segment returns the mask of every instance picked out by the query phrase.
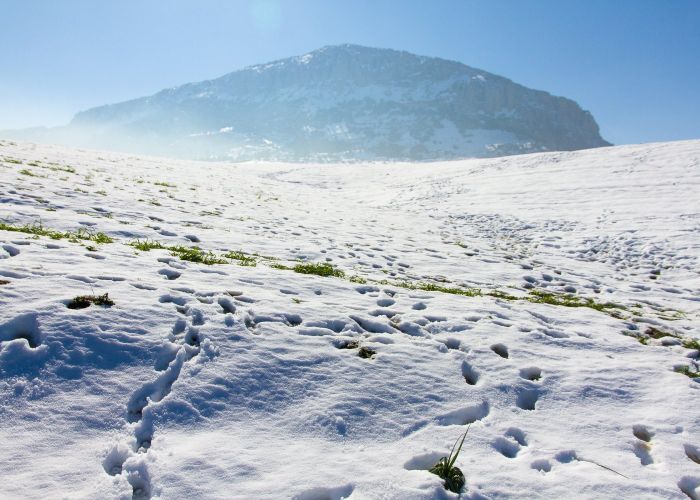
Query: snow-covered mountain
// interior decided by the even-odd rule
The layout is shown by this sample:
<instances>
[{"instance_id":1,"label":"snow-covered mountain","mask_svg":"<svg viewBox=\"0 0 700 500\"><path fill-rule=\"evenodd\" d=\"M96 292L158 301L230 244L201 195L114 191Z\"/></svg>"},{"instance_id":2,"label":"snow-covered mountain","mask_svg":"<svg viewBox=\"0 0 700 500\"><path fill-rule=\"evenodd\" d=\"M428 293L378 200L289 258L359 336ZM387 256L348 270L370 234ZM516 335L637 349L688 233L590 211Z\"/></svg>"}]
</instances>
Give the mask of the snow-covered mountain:
<instances>
[{"instance_id":1,"label":"snow-covered mountain","mask_svg":"<svg viewBox=\"0 0 700 500\"><path fill-rule=\"evenodd\" d=\"M700 204L700 140L421 164L293 164L198 162L0 141L0 454L2 499L380 499L700 499ZM428 471L471 425L457 462L467 479L461 496L445 491L442 479Z\"/></svg>"},{"instance_id":2,"label":"snow-covered mountain","mask_svg":"<svg viewBox=\"0 0 700 500\"><path fill-rule=\"evenodd\" d=\"M351 45L328 46L304 55L253 66L214 79L168 89L151 96L95 108L77 114L67 127L2 134L6 136L76 145L189 158L249 160L257 159L330 161L352 159L421 160L500 156L528 152L583 149L609 145L601 137L594 117L571 100L521 86L505 78L452 61L414 55L407 52Z\"/></svg>"}]
</instances>

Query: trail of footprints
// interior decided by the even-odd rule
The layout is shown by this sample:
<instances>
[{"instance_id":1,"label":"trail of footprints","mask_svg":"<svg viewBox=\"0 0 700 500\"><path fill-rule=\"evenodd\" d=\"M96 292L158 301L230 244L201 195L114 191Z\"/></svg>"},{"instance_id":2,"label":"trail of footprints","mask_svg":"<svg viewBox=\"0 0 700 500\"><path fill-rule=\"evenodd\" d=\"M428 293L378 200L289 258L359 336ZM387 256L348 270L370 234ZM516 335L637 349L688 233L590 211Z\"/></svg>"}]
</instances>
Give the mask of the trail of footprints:
<instances>
[{"instance_id":1,"label":"trail of footprints","mask_svg":"<svg viewBox=\"0 0 700 500\"><path fill-rule=\"evenodd\" d=\"M186 316L176 320L167 340L162 347L154 368L159 375L153 380L143 385L132 394L127 404L125 419L130 426L133 436L129 443L119 443L113 446L103 460L103 468L108 474L115 476L124 473L133 490L132 499L149 499L153 491L153 486L146 462L142 456L147 453L151 446L155 431L153 412L160 402L171 393L173 385L180 378L185 365L199 355L202 335L199 327L205 324L205 318L200 310L186 304L187 300L181 297L166 294L160 297L160 302L173 304L178 312Z\"/></svg>"},{"instance_id":2,"label":"trail of footprints","mask_svg":"<svg viewBox=\"0 0 700 500\"><path fill-rule=\"evenodd\" d=\"M226 325L241 321L252 334L257 334L260 324L277 323L294 329L300 335L333 337L331 345L339 349L356 350L360 358L372 358L377 352L363 345L363 335L374 334L372 342L379 342L378 334L399 332L414 337L428 337L431 324L446 321L444 317L428 314L412 320L402 320L403 313L397 307L397 292L373 286L363 285L355 288L358 293L372 298L375 306L363 314L350 314L347 318L304 321L300 315L293 313L256 313L254 304L259 301L237 290L229 290L225 292L195 293L201 303L218 305L226 316ZM189 300L176 294L164 294L159 301L171 304L184 317L177 320L154 368L159 374L155 380L144 385L133 393L127 405L126 420L132 425L133 439L130 445L121 444L114 447L103 461L104 468L111 476L126 472L135 499L149 498L152 490L151 480L146 466L129 466L129 459L149 451L155 430L149 412L168 395L186 363L199 354L201 339L200 327L206 323L202 311L187 304ZM525 411L535 411L544 390L542 386L543 370L535 366L525 366L518 370L519 381L511 387L515 407ZM441 426L459 425L464 426L486 418L492 412L489 402L485 400L477 404L460 408L432 419L418 422L405 431L405 437L412 434L432 423ZM511 426L491 443L494 450L507 459L516 459L529 445L526 432ZM643 425L637 425L631 430L635 439L631 449L644 467L654 463L651 452L652 431ZM483 376L473 360L465 358L461 362L459 374L468 386L479 386L483 381ZM511 352L504 343L494 343L489 347L493 354L505 362L512 362ZM552 460L538 457L529 464L532 469L544 474L552 472ZM408 295L414 299L410 311L423 313L429 306L429 296ZM561 464L582 460L572 449L555 453L554 460ZM405 468L429 468L436 461L420 456L408 461ZM695 486L694 478L684 477L677 486L692 499ZM687 444L684 451L689 459L700 464L700 448ZM458 339L435 340L444 344L446 350L464 350ZM506 315L497 314L490 321L502 327L511 327ZM177 279L182 273L167 268L158 272L169 280ZM174 288L176 292L195 294L194 289ZM298 294L294 290L280 289L281 294L293 296ZM245 283L262 286L262 282L240 279ZM539 318L542 325L549 325L549 318ZM386 343L394 342L387 338Z\"/></svg>"}]
</instances>

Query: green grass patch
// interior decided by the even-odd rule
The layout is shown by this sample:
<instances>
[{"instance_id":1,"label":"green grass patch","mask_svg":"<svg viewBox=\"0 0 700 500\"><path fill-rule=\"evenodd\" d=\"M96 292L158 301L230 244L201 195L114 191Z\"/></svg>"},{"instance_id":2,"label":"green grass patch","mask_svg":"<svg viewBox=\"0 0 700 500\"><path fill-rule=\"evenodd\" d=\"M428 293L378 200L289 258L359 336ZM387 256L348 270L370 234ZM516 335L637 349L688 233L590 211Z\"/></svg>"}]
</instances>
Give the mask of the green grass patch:
<instances>
[{"instance_id":1,"label":"green grass patch","mask_svg":"<svg viewBox=\"0 0 700 500\"><path fill-rule=\"evenodd\" d=\"M700 342L698 339L694 338L692 339L687 339L683 340L682 345L684 348L689 349L699 350L700 352Z\"/></svg>"},{"instance_id":2,"label":"green grass patch","mask_svg":"<svg viewBox=\"0 0 700 500\"><path fill-rule=\"evenodd\" d=\"M3 161L7 163L16 164L20 165L24 163L20 160L12 158L6 157L5 157Z\"/></svg>"},{"instance_id":3,"label":"green grass patch","mask_svg":"<svg viewBox=\"0 0 700 500\"><path fill-rule=\"evenodd\" d=\"M27 169L22 169L17 173L24 175L34 177L39 177L38 175Z\"/></svg>"},{"instance_id":4,"label":"green grass patch","mask_svg":"<svg viewBox=\"0 0 700 500\"><path fill-rule=\"evenodd\" d=\"M349 281L353 283L364 284L368 283L367 282L367 280L363 277L358 275L354 275L349 277Z\"/></svg>"},{"instance_id":5,"label":"green grass patch","mask_svg":"<svg viewBox=\"0 0 700 500\"><path fill-rule=\"evenodd\" d=\"M251 267L255 267L257 264L257 260L252 256L246 254L241 251L230 251L222 255L222 257L237 261L239 265L244 266Z\"/></svg>"},{"instance_id":6,"label":"green grass patch","mask_svg":"<svg viewBox=\"0 0 700 500\"><path fill-rule=\"evenodd\" d=\"M167 247L158 241L145 239L146 240L141 240L137 239L126 244L131 246L141 251L148 251L156 249L166 249Z\"/></svg>"},{"instance_id":7,"label":"green grass patch","mask_svg":"<svg viewBox=\"0 0 700 500\"><path fill-rule=\"evenodd\" d=\"M272 263L274 264L270 264L270 267L274 269L281 270L293 270L293 268L282 264L276 263Z\"/></svg>"},{"instance_id":8,"label":"green grass patch","mask_svg":"<svg viewBox=\"0 0 700 500\"><path fill-rule=\"evenodd\" d=\"M322 263L300 263L291 268L295 272L303 274L311 274L326 277L337 277L341 278L345 277L345 273L341 270L326 262Z\"/></svg>"},{"instance_id":9,"label":"green grass patch","mask_svg":"<svg viewBox=\"0 0 700 500\"><path fill-rule=\"evenodd\" d=\"M81 228L75 231L69 231L65 232L57 231L45 227L40 223L20 225L16 225L0 222L0 230L25 233L37 236L46 236L54 240L67 239L72 242L89 241L100 244L107 243L111 243L115 240L101 232L95 232L85 228Z\"/></svg>"},{"instance_id":10,"label":"green grass patch","mask_svg":"<svg viewBox=\"0 0 700 500\"><path fill-rule=\"evenodd\" d=\"M495 298L512 301L519 300L522 298L503 292L499 290L494 290L486 293L485 295Z\"/></svg>"},{"instance_id":11,"label":"green grass patch","mask_svg":"<svg viewBox=\"0 0 700 500\"><path fill-rule=\"evenodd\" d=\"M200 263L207 265L222 264L227 264L228 260L219 257L210 251L205 252L196 246L188 247L177 245L179 246L171 246L166 248L171 252L171 254L176 256L185 261Z\"/></svg>"},{"instance_id":12,"label":"green grass patch","mask_svg":"<svg viewBox=\"0 0 700 500\"><path fill-rule=\"evenodd\" d=\"M685 365L687 366L678 367L674 370L678 373L685 375L690 378L699 378L700 376L700 371L695 370L695 371L690 368L690 366Z\"/></svg>"},{"instance_id":13,"label":"green grass patch","mask_svg":"<svg viewBox=\"0 0 700 500\"><path fill-rule=\"evenodd\" d=\"M585 307L605 312L610 309L626 309L622 305L611 303L600 303L590 298L584 298L569 294L556 294L533 289L525 299L533 303L541 303L559 306L570 307Z\"/></svg>"},{"instance_id":14,"label":"green grass patch","mask_svg":"<svg viewBox=\"0 0 700 500\"><path fill-rule=\"evenodd\" d=\"M381 280L378 284L391 285L412 290L419 290L433 292L437 292L470 297L482 296L481 290L476 288L470 288L452 287L426 282L411 283L407 281L391 282L387 280Z\"/></svg>"}]
</instances>

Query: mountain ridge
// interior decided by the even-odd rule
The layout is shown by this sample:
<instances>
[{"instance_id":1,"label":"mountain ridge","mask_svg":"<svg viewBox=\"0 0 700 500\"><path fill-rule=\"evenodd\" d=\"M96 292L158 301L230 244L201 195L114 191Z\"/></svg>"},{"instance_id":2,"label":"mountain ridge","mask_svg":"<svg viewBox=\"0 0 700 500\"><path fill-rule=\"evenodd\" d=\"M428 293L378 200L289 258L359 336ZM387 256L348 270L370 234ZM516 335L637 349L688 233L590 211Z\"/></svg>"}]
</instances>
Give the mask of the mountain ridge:
<instances>
[{"instance_id":1,"label":"mountain ridge","mask_svg":"<svg viewBox=\"0 0 700 500\"><path fill-rule=\"evenodd\" d=\"M198 159L310 161L372 160L400 160L421 161L495 156L542 151L583 149L609 145L601 136L593 116L572 100L522 86L506 78L453 61L395 50L347 44L326 46L306 54L249 66L213 79L171 87L145 97L97 107L77 113L66 127L46 130L45 135L65 144Z\"/></svg>"}]
</instances>

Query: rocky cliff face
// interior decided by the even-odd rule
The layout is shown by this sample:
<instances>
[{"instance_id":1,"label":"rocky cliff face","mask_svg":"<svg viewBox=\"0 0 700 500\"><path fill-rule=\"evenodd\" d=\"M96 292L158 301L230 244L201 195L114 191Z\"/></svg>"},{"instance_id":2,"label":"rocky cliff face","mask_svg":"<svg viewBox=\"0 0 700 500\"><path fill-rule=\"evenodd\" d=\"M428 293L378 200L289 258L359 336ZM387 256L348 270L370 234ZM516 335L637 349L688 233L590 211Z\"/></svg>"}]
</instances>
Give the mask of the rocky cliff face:
<instances>
[{"instance_id":1,"label":"rocky cliff face","mask_svg":"<svg viewBox=\"0 0 700 500\"><path fill-rule=\"evenodd\" d=\"M392 50L343 45L323 48L305 55L246 68L215 79L164 90L152 96L87 110L76 115L70 125L53 133L64 142L88 146L183 157L242 160L333 161L351 159L374 160L427 160L495 156L538 151L583 149L608 145L600 136L595 119L571 100L524 87L507 79L455 62Z\"/></svg>"}]
</instances>

